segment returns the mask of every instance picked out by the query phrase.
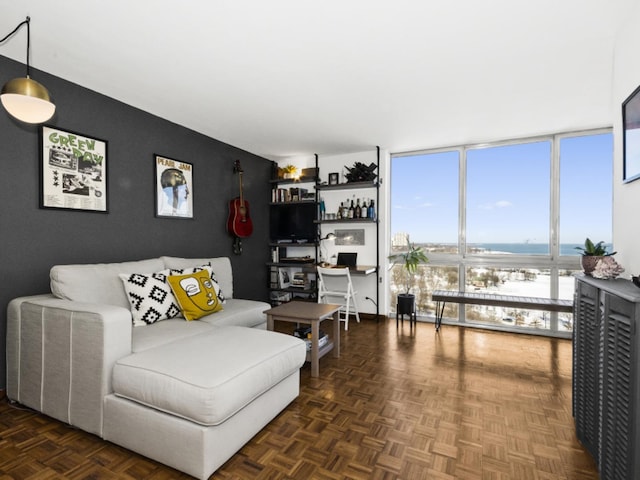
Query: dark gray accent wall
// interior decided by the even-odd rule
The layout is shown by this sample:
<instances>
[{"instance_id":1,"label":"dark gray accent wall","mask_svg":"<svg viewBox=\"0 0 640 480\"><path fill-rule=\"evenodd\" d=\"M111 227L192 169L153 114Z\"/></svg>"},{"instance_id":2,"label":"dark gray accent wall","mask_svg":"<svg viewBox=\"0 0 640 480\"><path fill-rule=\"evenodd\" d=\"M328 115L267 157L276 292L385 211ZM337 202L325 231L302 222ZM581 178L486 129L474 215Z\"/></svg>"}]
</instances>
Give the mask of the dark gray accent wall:
<instances>
[{"instance_id":1,"label":"dark gray accent wall","mask_svg":"<svg viewBox=\"0 0 640 480\"><path fill-rule=\"evenodd\" d=\"M190 257L230 256L234 271L234 297L265 300L268 296L265 263L268 259L268 209L271 163L267 160L132 107L57 77L34 70L31 76L49 89L57 108L50 125L108 141L108 214L39 208L39 127L26 125L14 120L0 107L0 389L6 386L6 306L11 299L20 296L49 292L49 269L56 264L118 262L168 255ZM154 217L154 153L193 163L194 220L162 219ZM244 172L244 189L254 227L253 236L243 240L243 254L233 255L232 238L226 231L229 200L238 195L238 177L233 171L233 162L240 159ZM25 74L25 66L0 55L0 84Z\"/></svg>"}]
</instances>

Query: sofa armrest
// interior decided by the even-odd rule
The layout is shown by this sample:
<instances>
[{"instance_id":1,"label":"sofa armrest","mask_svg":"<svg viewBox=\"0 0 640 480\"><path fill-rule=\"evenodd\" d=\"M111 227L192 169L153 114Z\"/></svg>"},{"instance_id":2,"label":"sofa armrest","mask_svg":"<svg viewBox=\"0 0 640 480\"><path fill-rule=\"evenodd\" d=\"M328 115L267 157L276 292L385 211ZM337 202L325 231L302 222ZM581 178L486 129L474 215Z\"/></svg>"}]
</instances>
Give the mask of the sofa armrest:
<instances>
[{"instance_id":1,"label":"sofa armrest","mask_svg":"<svg viewBox=\"0 0 640 480\"><path fill-rule=\"evenodd\" d=\"M15 298L8 304L7 319L7 396L12 399L62 421L102 436L103 398L111 392L112 367L117 360L131 353L132 320L129 310L118 306L85 303L59 299L50 295Z\"/></svg>"}]
</instances>

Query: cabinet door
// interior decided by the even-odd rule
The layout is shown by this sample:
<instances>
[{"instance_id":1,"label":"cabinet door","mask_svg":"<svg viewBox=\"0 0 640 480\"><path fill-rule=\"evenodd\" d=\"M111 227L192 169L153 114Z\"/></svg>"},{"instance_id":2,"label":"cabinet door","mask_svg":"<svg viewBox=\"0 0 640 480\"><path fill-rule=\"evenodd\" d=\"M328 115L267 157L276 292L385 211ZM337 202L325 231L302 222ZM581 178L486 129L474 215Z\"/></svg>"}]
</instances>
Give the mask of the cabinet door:
<instances>
[{"instance_id":1,"label":"cabinet door","mask_svg":"<svg viewBox=\"0 0 640 480\"><path fill-rule=\"evenodd\" d=\"M601 350L601 321L602 317L600 311L599 290L593 286L578 280L576 284L576 297L574 318L573 387L573 412L575 420L577 437L597 462L599 458L599 437L601 384L600 380Z\"/></svg>"},{"instance_id":2,"label":"cabinet door","mask_svg":"<svg viewBox=\"0 0 640 480\"><path fill-rule=\"evenodd\" d=\"M604 293L605 304L604 319L603 382L602 423L602 436L600 458L600 473L602 479L635 479L638 472L633 472L633 462L636 455L634 438L635 430L635 404L637 400L635 393L635 386L637 370L635 363L636 354L635 333L636 304L609 293Z\"/></svg>"}]
</instances>

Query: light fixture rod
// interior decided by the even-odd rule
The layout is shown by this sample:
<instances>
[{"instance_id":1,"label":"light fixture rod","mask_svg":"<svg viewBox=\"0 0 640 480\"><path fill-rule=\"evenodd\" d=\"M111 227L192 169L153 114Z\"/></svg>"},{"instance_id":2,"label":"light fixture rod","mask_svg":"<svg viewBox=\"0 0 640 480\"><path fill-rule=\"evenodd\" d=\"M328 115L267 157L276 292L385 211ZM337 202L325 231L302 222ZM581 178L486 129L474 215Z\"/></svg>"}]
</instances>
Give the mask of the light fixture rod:
<instances>
[{"instance_id":1,"label":"light fixture rod","mask_svg":"<svg viewBox=\"0 0 640 480\"><path fill-rule=\"evenodd\" d=\"M27 24L29 23L30 19L30 17L26 17L26 20L17 25L14 30L5 36L4 38L0 39L0 43L4 42L5 41L19 30L22 25Z\"/></svg>"},{"instance_id":2,"label":"light fixture rod","mask_svg":"<svg viewBox=\"0 0 640 480\"><path fill-rule=\"evenodd\" d=\"M30 17L28 16L26 17L27 31L27 43L26 64L26 77L30 79Z\"/></svg>"},{"instance_id":3,"label":"light fixture rod","mask_svg":"<svg viewBox=\"0 0 640 480\"><path fill-rule=\"evenodd\" d=\"M2 43L8 39L16 33L23 25L27 24L27 47L26 64L27 78L30 78L30 59L29 61L30 53L30 17L27 15L26 19L16 26L15 29L8 34L0 40L0 43Z\"/></svg>"}]
</instances>

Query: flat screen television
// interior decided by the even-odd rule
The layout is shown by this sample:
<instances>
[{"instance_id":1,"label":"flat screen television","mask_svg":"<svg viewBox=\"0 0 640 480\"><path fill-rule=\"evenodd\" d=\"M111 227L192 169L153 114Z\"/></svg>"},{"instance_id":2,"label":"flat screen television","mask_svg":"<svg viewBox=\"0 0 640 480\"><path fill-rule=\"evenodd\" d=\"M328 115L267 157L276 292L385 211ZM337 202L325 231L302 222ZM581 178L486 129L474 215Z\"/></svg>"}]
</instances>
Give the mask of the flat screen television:
<instances>
[{"instance_id":1,"label":"flat screen television","mask_svg":"<svg viewBox=\"0 0 640 480\"><path fill-rule=\"evenodd\" d=\"M270 239L274 242L285 240L315 242L317 235L317 224L314 223L317 207L314 201L309 203L281 204L274 206L270 209Z\"/></svg>"}]
</instances>

